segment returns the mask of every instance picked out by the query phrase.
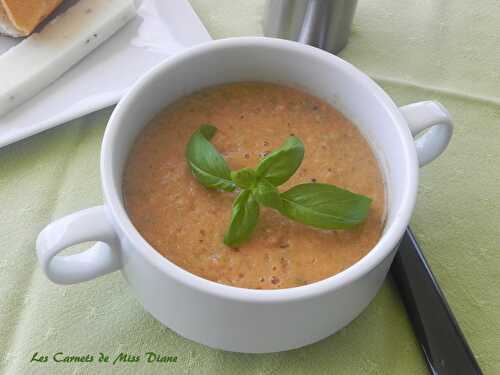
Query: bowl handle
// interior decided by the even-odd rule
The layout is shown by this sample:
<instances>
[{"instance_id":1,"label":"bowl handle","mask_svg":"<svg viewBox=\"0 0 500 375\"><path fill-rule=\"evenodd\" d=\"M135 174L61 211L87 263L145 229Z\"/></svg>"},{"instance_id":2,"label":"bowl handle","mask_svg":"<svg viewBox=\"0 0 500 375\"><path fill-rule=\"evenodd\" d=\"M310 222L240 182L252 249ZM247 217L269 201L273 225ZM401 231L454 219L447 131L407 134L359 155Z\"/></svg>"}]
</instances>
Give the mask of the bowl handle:
<instances>
[{"instance_id":1,"label":"bowl handle","mask_svg":"<svg viewBox=\"0 0 500 375\"><path fill-rule=\"evenodd\" d=\"M451 117L447 110L438 101L424 101L403 106L399 108L406 121L413 136L416 137L415 141L415 145L420 166L424 166L439 156L446 148L451 138L453 131L453 125ZM417 135L428 128L425 133L417 137Z\"/></svg>"},{"instance_id":2,"label":"bowl handle","mask_svg":"<svg viewBox=\"0 0 500 375\"><path fill-rule=\"evenodd\" d=\"M71 284L89 280L117 270L121 268L121 262L119 248L119 241L113 228L107 217L105 206L99 206L77 212L57 220L45 227L39 235L36 242L37 256L42 267L48 278L58 284ZM63 256L56 256L59 252L73 245L88 241L100 241L88 249L75 255Z\"/></svg>"}]
</instances>

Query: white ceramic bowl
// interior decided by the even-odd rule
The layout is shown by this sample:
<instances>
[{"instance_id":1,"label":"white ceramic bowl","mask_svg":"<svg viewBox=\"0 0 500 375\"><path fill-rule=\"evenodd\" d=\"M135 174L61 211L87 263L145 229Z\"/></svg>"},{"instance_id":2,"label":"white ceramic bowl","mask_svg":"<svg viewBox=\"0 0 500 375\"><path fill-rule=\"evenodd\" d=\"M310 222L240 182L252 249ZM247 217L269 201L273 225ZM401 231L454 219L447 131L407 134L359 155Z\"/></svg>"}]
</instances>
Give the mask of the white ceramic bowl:
<instances>
[{"instance_id":1,"label":"white ceramic bowl","mask_svg":"<svg viewBox=\"0 0 500 375\"><path fill-rule=\"evenodd\" d=\"M111 117L104 136L101 158L101 174L105 205L81 211L53 222L42 231L37 240L37 254L42 267L50 279L57 283L67 284L85 281L116 270L120 270L144 308L165 325L187 338L215 348L243 352L274 352L300 347L317 341L336 332L354 319L372 300L385 278L399 242L408 224L414 207L417 191L419 166L428 163L443 151L451 138L452 127L448 113L437 102L423 102L398 108L381 88L368 77L345 61L319 49L289 41L256 37L218 40L195 47L167 60L144 76L118 104ZM310 285L280 290L253 290L222 285L196 276L180 268L160 255L140 236L128 217L122 201L122 177L127 156L136 136L158 111L175 100L207 86L241 80L251 80L279 82L300 87L332 104L356 124L369 141L383 168L387 188L388 206L385 230L377 245L361 260L341 273ZM69 256L56 256L66 247L86 241L99 241L96 245L81 253ZM413 136L426 128L430 129L415 142Z\"/></svg>"}]
</instances>

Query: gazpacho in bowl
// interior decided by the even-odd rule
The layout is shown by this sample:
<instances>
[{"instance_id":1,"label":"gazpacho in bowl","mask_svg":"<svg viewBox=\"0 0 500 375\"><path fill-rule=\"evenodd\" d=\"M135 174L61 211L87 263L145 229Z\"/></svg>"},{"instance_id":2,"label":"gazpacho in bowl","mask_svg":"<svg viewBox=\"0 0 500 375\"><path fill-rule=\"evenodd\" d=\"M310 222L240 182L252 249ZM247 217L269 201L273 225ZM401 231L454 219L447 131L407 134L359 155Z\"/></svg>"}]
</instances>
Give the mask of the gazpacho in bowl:
<instances>
[{"instance_id":1,"label":"gazpacho in bowl","mask_svg":"<svg viewBox=\"0 0 500 375\"><path fill-rule=\"evenodd\" d=\"M207 279L232 286L255 289L275 289L301 286L330 277L349 267L368 253L380 238L384 224L385 210L384 180L376 158L365 138L352 123L328 103L298 89L279 84L258 82L237 82L205 88L172 103L156 116L140 133L129 156L124 175L123 191L126 208L133 224L141 234L159 253L185 270ZM197 181L186 160L186 148L191 136L203 124L211 124L218 130L210 140L232 170L240 170L254 167L292 136L303 142L304 153L302 162L292 177L277 188L281 192L304 183L330 184L370 198L371 204L365 221L347 229L332 230L317 228L294 221L272 208L261 206L258 221L250 239L236 246L227 246L222 240L230 222L233 202L241 189L222 194L215 189L208 189Z\"/></svg>"}]
</instances>

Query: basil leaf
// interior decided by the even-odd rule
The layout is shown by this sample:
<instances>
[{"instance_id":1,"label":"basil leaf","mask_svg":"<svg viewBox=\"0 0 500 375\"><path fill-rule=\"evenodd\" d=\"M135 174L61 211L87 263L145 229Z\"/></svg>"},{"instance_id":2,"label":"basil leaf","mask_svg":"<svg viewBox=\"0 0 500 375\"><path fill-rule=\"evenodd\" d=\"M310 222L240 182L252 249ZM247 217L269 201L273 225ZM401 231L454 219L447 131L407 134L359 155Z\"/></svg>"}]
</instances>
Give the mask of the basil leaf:
<instances>
[{"instance_id":1,"label":"basil leaf","mask_svg":"<svg viewBox=\"0 0 500 375\"><path fill-rule=\"evenodd\" d=\"M222 156L209 141L213 136L217 130L214 126L206 124L200 127L191 137L187 145L186 152L186 156L188 164L193 174L201 184L208 188L217 189L227 191L233 191L236 187L230 176L230 170L226 162Z\"/></svg>"},{"instance_id":2,"label":"basil leaf","mask_svg":"<svg viewBox=\"0 0 500 375\"><path fill-rule=\"evenodd\" d=\"M262 177L266 179L275 186L279 186L288 180L296 171L299 167L304 157L304 146L298 137L289 137L285 143L278 149L274 151L262 160L259 164L256 170L258 177Z\"/></svg>"},{"instance_id":3,"label":"basil leaf","mask_svg":"<svg viewBox=\"0 0 500 375\"><path fill-rule=\"evenodd\" d=\"M217 131L217 128L214 126L210 124L202 124L198 130L207 140L211 140Z\"/></svg>"},{"instance_id":4,"label":"basil leaf","mask_svg":"<svg viewBox=\"0 0 500 375\"><path fill-rule=\"evenodd\" d=\"M224 236L224 243L229 246L236 246L249 239L256 226L259 214L259 206L252 194L250 190L244 190L237 197L233 204L231 220L230 226Z\"/></svg>"},{"instance_id":5,"label":"basil leaf","mask_svg":"<svg viewBox=\"0 0 500 375\"><path fill-rule=\"evenodd\" d=\"M332 185L317 183L309 183L296 186L281 194L282 204L282 208L281 213L295 221L315 227L325 229L345 229L350 228L362 222L367 218L372 200L365 196L359 195Z\"/></svg>"},{"instance_id":6,"label":"basil leaf","mask_svg":"<svg viewBox=\"0 0 500 375\"><path fill-rule=\"evenodd\" d=\"M236 185L242 188L246 189L250 188L254 186L256 182L256 171L250 168L243 168L243 169L236 171L231 171L230 175L232 180L236 183Z\"/></svg>"},{"instance_id":7,"label":"basil leaf","mask_svg":"<svg viewBox=\"0 0 500 375\"><path fill-rule=\"evenodd\" d=\"M261 179L253 190L255 198L259 204L279 210L281 210L282 205L281 202L281 198L279 192L275 186L265 179Z\"/></svg>"}]
</instances>

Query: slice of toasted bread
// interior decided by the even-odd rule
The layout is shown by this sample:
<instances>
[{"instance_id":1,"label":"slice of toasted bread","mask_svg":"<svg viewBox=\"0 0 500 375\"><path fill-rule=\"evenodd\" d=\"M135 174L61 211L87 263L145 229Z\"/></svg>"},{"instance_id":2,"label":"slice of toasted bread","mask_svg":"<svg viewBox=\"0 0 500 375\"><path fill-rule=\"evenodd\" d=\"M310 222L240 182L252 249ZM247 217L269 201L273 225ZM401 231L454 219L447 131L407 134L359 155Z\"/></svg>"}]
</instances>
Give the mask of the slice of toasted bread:
<instances>
[{"instance_id":1,"label":"slice of toasted bread","mask_svg":"<svg viewBox=\"0 0 500 375\"><path fill-rule=\"evenodd\" d=\"M63 0L0 0L0 32L15 37L26 36L32 33L35 28L63 2Z\"/></svg>"},{"instance_id":2,"label":"slice of toasted bread","mask_svg":"<svg viewBox=\"0 0 500 375\"><path fill-rule=\"evenodd\" d=\"M21 37L22 35L15 27L9 19L8 16L0 2L0 35L6 35L14 37Z\"/></svg>"}]
</instances>

